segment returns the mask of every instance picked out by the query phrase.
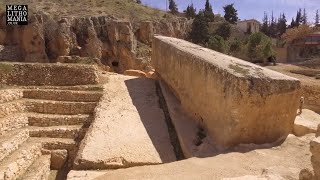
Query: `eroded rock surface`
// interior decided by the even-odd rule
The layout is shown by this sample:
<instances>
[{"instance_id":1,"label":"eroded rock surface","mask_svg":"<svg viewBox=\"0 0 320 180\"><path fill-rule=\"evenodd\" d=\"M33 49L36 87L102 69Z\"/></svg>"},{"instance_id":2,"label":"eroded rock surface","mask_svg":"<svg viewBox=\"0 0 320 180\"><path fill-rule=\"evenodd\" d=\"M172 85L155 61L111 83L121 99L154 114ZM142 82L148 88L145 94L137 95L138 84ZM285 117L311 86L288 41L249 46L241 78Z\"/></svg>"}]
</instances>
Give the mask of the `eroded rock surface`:
<instances>
[{"instance_id":1,"label":"eroded rock surface","mask_svg":"<svg viewBox=\"0 0 320 180\"><path fill-rule=\"evenodd\" d=\"M303 109L302 114L298 115L295 120L294 129L294 134L297 136L302 136L311 133L316 133L317 131L318 126L320 123L320 115L312 111L307 109Z\"/></svg>"},{"instance_id":2,"label":"eroded rock surface","mask_svg":"<svg viewBox=\"0 0 320 180\"><path fill-rule=\"evenodd\" d=\"M163 112L159 104L159 99L157 95L155 81L151 79L143 78L137 78L126 76L110 74L109 82L105 84L105 93L96 109L95 118L85 137L80 146L78 154L74 165L75 169L99 169L120 168L143 165L167 163L175 161L176 159L170 140L168 130Z\"/></svg>"},{"instance_id":3,"label":"eroded rock surface","mask_svg":"<svg viewBox=\"0 0 320 180\"><path fill-rule=\"evenodd\" d=\"M171 87L185 109L192 116L207 130L209 135L215 140L217 144L228 147L242 143L254 143L261 144L275 141L282 136L287 135L292 132L294 121L300 98L300 84L299 80L265 68L202 47L179 39L161 36L155 36L152 47L153 48L152 61L156 71L165 82Z\"/></svg>"}]
</instances>

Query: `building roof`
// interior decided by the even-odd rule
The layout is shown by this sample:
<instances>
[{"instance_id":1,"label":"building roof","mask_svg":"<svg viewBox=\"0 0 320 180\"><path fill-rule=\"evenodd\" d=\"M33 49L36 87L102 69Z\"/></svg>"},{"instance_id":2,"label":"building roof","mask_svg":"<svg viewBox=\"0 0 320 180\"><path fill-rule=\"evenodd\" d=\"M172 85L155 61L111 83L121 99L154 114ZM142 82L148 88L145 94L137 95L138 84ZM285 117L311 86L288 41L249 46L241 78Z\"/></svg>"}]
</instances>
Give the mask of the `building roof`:
<instances>
[{"instance_id":1,"label":"building roof","mask_svg":"<svg viewBox=\"0 0 320 180\"><path fill-rule=\"evenodd\" d=\"M255 22L259 24L261 23L257 20L253 19L248 19L250 20L243 20L238 22L238 23L249 22Z\"/></svg>"}]
</instances>

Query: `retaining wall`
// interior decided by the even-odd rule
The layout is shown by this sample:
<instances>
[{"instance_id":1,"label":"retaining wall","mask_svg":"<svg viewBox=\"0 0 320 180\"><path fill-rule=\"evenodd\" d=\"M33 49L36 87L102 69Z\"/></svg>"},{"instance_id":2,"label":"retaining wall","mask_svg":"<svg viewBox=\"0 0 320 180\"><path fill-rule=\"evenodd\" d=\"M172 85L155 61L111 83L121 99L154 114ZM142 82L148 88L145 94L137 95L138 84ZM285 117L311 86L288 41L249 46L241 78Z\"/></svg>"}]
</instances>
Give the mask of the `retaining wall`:
<instances>
[{"instance_id":1,"label":"retaining wall","mask_svg":"<svg viewBox=\"0 0 320 180\"><path fill-rule=\"evenodd\" d=\"M86 85L89 84L98 84L98 77L95 66L83 65L76 65L58 64L18 63L10 63L0 62L0 84L10 85L29 86L40 86L44 85L61 86Z\"/></svg>"}]
</instances>

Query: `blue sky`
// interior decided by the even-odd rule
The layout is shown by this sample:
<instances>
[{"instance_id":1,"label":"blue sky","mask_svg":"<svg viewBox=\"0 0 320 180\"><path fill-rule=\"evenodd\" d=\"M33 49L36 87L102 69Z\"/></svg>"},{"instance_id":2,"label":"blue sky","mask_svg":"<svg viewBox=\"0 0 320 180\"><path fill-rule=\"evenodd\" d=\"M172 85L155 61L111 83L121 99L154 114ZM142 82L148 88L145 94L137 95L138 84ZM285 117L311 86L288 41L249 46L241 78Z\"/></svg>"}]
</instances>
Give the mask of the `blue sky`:
<instances>
[{"instance_id":1,"label":"blue sky","mask_svg":"<svg viewBox=\"0 0 320 180\"><path fill-rule=\"evenodd\" d=\"M295 17L298 8L306 8L308 15L308 21L314 22L315 13L318 8L320 12L320 0L210 0L213 7L215 13L224 14L222 7L227 4L234 3L236 8L238 11L239 18L243 20L248 19L254 18L261 21L263 17L263 12L266 11L270 16L272 11L273 11L276 16L283 12L285 13L290 24L292 18ZM204 8L205 0L177 0L176 1L178 5L179 11L183 11L187 6L189 4L193 1L193 4L196 6L197 10ZM165 9L166 5L166 0L142 0L142 3L146 5L155 7L161 9Z\"/></svg>"}]
</instances>

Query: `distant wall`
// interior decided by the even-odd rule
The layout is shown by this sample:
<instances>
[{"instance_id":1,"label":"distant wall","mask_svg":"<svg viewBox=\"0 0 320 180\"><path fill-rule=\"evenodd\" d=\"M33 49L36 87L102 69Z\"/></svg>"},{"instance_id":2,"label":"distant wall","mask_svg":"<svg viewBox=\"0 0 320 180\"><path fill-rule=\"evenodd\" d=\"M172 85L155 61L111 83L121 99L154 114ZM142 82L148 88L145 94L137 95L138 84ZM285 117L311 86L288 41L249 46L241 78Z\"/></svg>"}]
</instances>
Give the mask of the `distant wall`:
<instances>
[{"instance_id":1,"label":"distant wall","mask_svg":"<svg viewBox=\"0 0 320 180\"><path fill-rule=\"evenodd\" d=\"M222 146L227 147L241 143L263 143L272 142L283 136L292 132L293 125L299 103L300 95L300 81L290 77L241 60L236 58L225 55L179 39L160 36L155 36L153 42L152 61L158 74L172 89L180 100L184 108L200 121L215 141Z\"/></svg>"},{"instance_id":2,"label":"distant wall","mask_svg":"<svg viewBox=\"0 0 320 180\"><path fill-rule=\"evenodd\" d=\"M279 63L285 63L288 61L287 52L288 54L287 47L281 48L277 47L275 48L276 54L276 62Z\"/></svg>"},{"instance_id":3,"label":"distant wall","mask_svg":"<svg viewBox=\"0 0 320 180\"><path fill-rule=\"evenodd\" d=\"M98 84L98 77L97 72L95 66L82 65L48 64L22 63L10 63L0 62L0 84L4 85L35 86L49 85L54 86L70 86L77 85Z\"/></svg>"}]
</instances>

